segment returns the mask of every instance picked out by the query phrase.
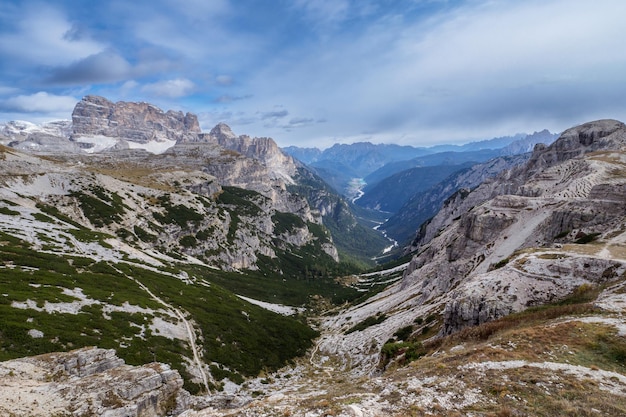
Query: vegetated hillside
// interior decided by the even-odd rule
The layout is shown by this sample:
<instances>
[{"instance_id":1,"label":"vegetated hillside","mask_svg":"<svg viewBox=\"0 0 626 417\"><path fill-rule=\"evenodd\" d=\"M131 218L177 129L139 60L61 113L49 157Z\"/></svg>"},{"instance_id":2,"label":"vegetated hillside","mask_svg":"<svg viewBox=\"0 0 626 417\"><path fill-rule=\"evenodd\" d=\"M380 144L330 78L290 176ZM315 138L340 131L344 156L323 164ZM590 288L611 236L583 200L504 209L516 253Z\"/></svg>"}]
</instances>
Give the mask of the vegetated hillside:
<instances>
[{"instance_id":1,"label":"vegetated hillside","mask_svg":"<svg viewBox=\"0 0 626 417\"><path fill-rule=\"evenodd\" d=\"M379 232L375 231L372 224L361 216L357 216L350 204L333 190L320 178L305 168L300 168L295 178L296 184L289 186L288 190L297 195L305 197L310 205L318 210L322 217L324 226L329 230L333 237L333 242L337 247L341 258L348 261L355 261L362 263L371 264L371 260L382 252L383 248L389 245L389 241Z\"/></svg>"},{"instance_id":2,"label":"vegetated hillside","mask_svg":"<svg viewBox=\"0 0 626 417\"><path fill-rule=\"evenodd\" d=\"M255 204L262 206L266 213L272 210L293 214L305 221L298 237L289 240L309 241L318 239L306 230L309 223L316 225L322 224L321 208L310 206L304 198L286 190L288 186L298 185L294 179L299 168L306 169L281 151L271 138L255 138L245 135L235 135L227 125L220 123L208 133L201 133L195 114L170 111L164 112L149 103L112 102L103 97L86 96L77 104L72 115L72 122L54 123L38 126L24 122L9 123L0 127L0 142L27 152L50 155L55 158L97 165L100 172L118 177L120 173L137 182L154 180L158 172L166 172L170 180L196 193L208 196L217 193L223 185L256 192ZM273 256L274 250L267 247L271 221L262 221L258 233L237 239L235 235L229 235L235 245L213 254L213 258L220 257L223 266L234 268L257 268L258 255ZM350 219L354 217L350 205L336 204L337 213L324 212L331 225L331 234L317 240L324 252L338 261L337 250L332 241L332 234L344 234L345 230L352 230ZM378 232L370 232L364 244L362 239L350 239L342 244L343 253L351 252L364 262L384 249L386 241ZM175 179L177 172L195 171L195 178ZM221 244L219 240L202 250L213 250ZM235 222L239 221L239 213L231 214ZM352 251L349 241L356 242L356 250ZM342 219L342 226L336 227L338 219ZM82 161L89 153L90 161Z\"/></svg>"},{"instance_id":3,"label":"vegetated hillside","mask_svg":"<svg viewBox=\"0 0 626 417\"><path fill-rule=\"evenodd\" d=\"M465 194L486 180L505 170L524 163L530 158L530 154L501 157L460 170L428 189L414 194L392 215L378 228L385 232L390 237L400 242L401 246L406 246L415 236L421 225L433 216L445 205L447 200L457 193L461 195Z\"/></svg>"},{"instance_id":4,"label":"vegetated hillside","mask_svg":"<svg viewBox=\"0 0 626 417\"><path fill-rule=\"evenodd\" d=\"M45 131L26 124L4 132L12 148L0 148L0 252L2 256L3 318L0 331L0 356L5 359L92 346L111 348L128 364L138 365L157 360L169 364L182 375L185 388L193 393L218 391L275 368L305 353L316 333L297 314L305 307L344 302L359 297L358 290L336 282L334 277L355 271L354 266L339 262L337 249L319 211L309 206L306 199L288 191L286 185L295 185L296 165L267 138L236 137L223 125L208 134L199 133L192 114L165 113L146 103L112 103L100 97L86 97L77 105L71 129ZM150 125L161 133L150 134ZM29 155L14 149L29 149Z\"/></svg>"},{"instance_id":5,"label":"vegetated hillside","mask_svg":"<svg viewBox=\"0 0 626 417\"><path fill-rule=\"evenodd\" d=\"M360 206L389 213L395 213L412 197L418 193L424 192L456 172L467 168L473 164L468 162L467 164L451 165L443 165L419 167L408 169L392 175L372 185L368 185L363 188L364 195L356 200L354 203Z\"/></svg>"},{"instance_id":6,"label":"vegetated hillside","mask_svg":"<svg viewBox=\"0 0 626 417\"><path fill-rule=\"evenodd\" d=\"M317 352L338 361L329 367L363 377L384 369L391 372L395 367L423 357L408 372L415 387L443 386L460 379L466 392L473 389L473 396L453 394L445 410L498 412L508 406L510 413L529 413L533 415L562 415L569 395L576 397L576 412L591 406L619 416L624 410L623 391L626 381L623 359L626 345L619 335L624 329L621 317L625 311L626 243L626 125L612 120L601 120L567 130L551 146L537 146L528 162L506 171L466 193L456 194L422 230L414 242L414 257L405 267L403 278L365 302L350 307L325 320ZM374 409L389 398L381 391L379 400L354 400L361 411ZM615 400L615 407L585 396L587 387L600 395L604 389L612 390L602 398ZM422 393L401 404L434 407L433 403L421 403ZM511 395L506 402L494 398L505 389ZM545 404L528 403L547 397L546 390L554 397ZM541 392L529 388L529 383L543 387ZM440 364L439 370L431 370L430 364ZM423 379L422 372L435 379ZM492 398L499 408L488 404Z\"/></svg>"},{"instance_id":7,"label":"vegetated hillside","mask_svg":"<svg viewBox=\"0 0 626 417\"><path fill-rule=\"evenodd\" d=\"M26 134L12 141L48 153L43 157L0 147L0 310L0 357L7 359L44 352L43 356L0 363L5 388L0 394L0 412L18 415L164 415L211 407L197 414L372 414L426 412L561 414L567 398L576 410L595 408L609 415L622 413L624 386L622 324L626 267L623 251L626 217L624 183L626 126L616 121L601 121L569 130L551 147L538 146L527 164L503 173L472 190L454 195L413 240L415 257L409 262L378 272L351 276L354 267L340 262L334 240L322 223L329 213L343 213L324 189L305 182L311 177L277 151L271 140L232 136L224 126L207 135L194 132L193 117L175 114L171 135L183 124L184 140L155 155L132 146L156 147L148 130L123 130L125 138L98 136L88 129L82 131L77 149L67 138ZM87 122L108 126L93 98L83 103ZM301 307L327 313L312 321L315 331L297 313ZM147 105L138 107L149 123L160 123L163 114ZM336 224L357 230L354 216ZM304 197L293 192L303 184L311 187ZM537 350L535 332L540 333L545 350ZM100 348L113 348L129 365L124 367L112 351ZM182 387L193 393L212 393L206 397L191 397ZM594 393L593 400L577 395L582 391ZM502 395L502 381L514 394ZM130 115L122 111L113 126ZM91 143L92 156L80 150ZM561 371L557 379L543 370ZM349 300L355 305L333 309ZM528 305L544 307L526 312ZM96 345L98 349L73 349Z\"/></svg>"},{"instance_id":8,"label":"vegetated hillside","mask_svg":"<svg viewBox=\"0 0 626 417\"><path fill-rule=\"evenodd\" d=\"M211 178L201 172L163 169L147 173L127 164L119 154L105 166L101 157L84 157L79 164L42 158L3 148L0 154L0 269L2 322L0 326L0 358L6 359L91 346L114 348L127 363L140 365L158 359L179 371L189 392L221 390L226 379L238 383L265 370L274 369L306 351L316 333L301 320L274 313L235 296L298 307L308 306L314 297L340 303L358 296L357 290L337 284L333 278L348 271L331 256L332 239L324 227L292 213L276 211L265 196L253 191L213 184ZM296 309L283 306L282 311L296 313ZM212 190L209 194L191 191ZM115 176L103 173L111 169Z\"/></svg>"}]
</instances>

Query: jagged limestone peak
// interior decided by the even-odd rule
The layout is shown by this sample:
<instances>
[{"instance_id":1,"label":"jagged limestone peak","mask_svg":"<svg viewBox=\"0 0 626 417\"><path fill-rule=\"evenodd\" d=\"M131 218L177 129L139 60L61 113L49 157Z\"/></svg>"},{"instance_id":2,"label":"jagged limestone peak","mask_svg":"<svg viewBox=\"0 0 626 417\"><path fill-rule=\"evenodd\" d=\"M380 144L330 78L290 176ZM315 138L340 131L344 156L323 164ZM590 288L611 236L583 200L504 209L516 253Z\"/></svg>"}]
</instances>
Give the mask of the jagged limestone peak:
<instances>
[{"instance_id":1,"label":"jagged limestone peak","mask_svg":"<svg viewBox=\"0 0 626 417\"><path fill-rule=\"evenodd\" d=\"M229 139L233 139L237 137L228 125L222 122L218 124L210 131L210 136L220 139L221 138Z\"/></svg>"}]
</instances>

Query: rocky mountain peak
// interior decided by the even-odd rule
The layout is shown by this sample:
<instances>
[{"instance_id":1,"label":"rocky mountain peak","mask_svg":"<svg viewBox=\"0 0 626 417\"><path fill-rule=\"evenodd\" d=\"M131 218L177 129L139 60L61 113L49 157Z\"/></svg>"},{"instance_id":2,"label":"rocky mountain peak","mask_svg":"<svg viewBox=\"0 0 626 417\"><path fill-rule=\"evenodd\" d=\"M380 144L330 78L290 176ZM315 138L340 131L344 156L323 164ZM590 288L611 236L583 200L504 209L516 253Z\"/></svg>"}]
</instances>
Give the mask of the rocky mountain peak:
<instances>
[{"instance_id":1,"label":"rocky mountain peak","mask_svg":"<svg viewBox=\"0 0 626 417\"><path fill-rule=\"evenodd\" d=\"M72 114L72 129L71 140L90 144L85 147L98 148L93 139L99 137L112 138L130 143L145 144L152 142L167 143L171 146L180 141L196 141L197 135L201 132L196 115L190 113L184 114L180 111L174 111L170 110L166 112L151 104L143 102L136 103L130 102L120 102L114 103L103 97L90 95L85 97L76 105Z\"/></svg>"},{"instance_id":2,"label":"rocky mountain peak","mask_svg":"<svg viewBox=\"0 0 626 417\"><path fill-rule=\"evenodd\" d=\"M212 137L226 139L232 139L236 138L236 136L228 125L224 123L219 123L210 131L209 135Z\"/></svg>"},{"instance_id":3,"label":"rocky mountain peak","mask_svg":"<svg viewBox=\"0 0 626 417\"><path fill-rule=\"evenodd\" d=\"M209 135L200 135L201 140L210 141L215 141L219 145L224 148L235 151L250 158L261 161L267 166L272 177L281 179L288 183L293 183L292 177L296 171L296 165L292 157L285 154L278 146L272 138L264 137L251 137L247 135L236 136L229 126L223 123L219 123L210 131Z\"/></svg>"},{"instance_id":4,"label":"rocky mountain peak","mask_svg":"<svg viewBox=\"0 0 626 417\"><path fill-rule=\"evenodd\" d=\"M539 146L535 147L533 154L528 164L528 169L532 171L552 166L558 163L598 150L619 150L626 146L626 125L620 121L608 119L604 119L583 124L569 129L563 132L559 138L554 143L549 146Z\"/></svg>"}]
</instances>

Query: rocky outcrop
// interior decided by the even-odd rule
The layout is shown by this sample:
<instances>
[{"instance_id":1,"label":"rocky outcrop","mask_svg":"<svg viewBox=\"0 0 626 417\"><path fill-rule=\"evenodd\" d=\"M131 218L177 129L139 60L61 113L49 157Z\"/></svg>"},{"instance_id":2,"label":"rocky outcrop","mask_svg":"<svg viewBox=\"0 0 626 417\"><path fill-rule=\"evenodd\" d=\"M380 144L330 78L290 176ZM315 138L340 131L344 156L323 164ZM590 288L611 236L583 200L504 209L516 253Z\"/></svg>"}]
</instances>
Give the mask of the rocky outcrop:
<instances>
[{"instance_id":1,"label":"rocky outcrop","mask_svg":"<svg viewBox=\"0 0 626 417\"><path fill-rule=\"evenodd\" d=\"M84 348L78 350L62 353L53 353L27 358L13 360L0 363L0 372L3 382L3 388L0 392L0 411L3 415L28 416L72 415L77 417L97 415L111 417L154 417L168 415L178 415L189 407L190 395L182 388L183 382L178 372L161 363L153 363L137 367L125 365L123 360L115 356L115 351L96 348Z\"/></svg>"},{"instance_id":2,"label":"rocky outcrop","mask_svg":"<svg viewBox=\"0 0 626 417\"><path fill-rule=\"evenodd\" d=\"M597 150L621 150L626 144L626 126L621 122L614 120L598 120L600 121L591 122L569 129L562 133L558 140L549 146L537 145L530 160L524 169L526 174L533 174L543 169L557 164Z\"/></svg>"},{"instance_id":3,"label":"rocky outcrop","mask_svg":"<svg viewBox=\"0 0 626 417\"><path fill-rule=\"evenodd\" d=\"M545 145L549 145L555 141L558 138L559 134L554 134L545 129L541 131L531 134L508 145L501 150L501 155L515 155L532 152L535 146L539 144Z\"/></svg>"},{"instance_id":4,"label":"rocky outcrop","mask_svg":"<svg viewBox=\"0 0 626 417\"><path fill-rule=\"evenodd\" d=\"M528 276L511 267L489 272L494 265L504 263L518 251L529 248L544 247L570 242L588 242L584 236L618 236L626 211L623 205L625 194L624 182L614 174L623 165L619 151L626 143L626 127L621 122L604 120L569 129L551 146L538 145L528 163L504 172L470 192L460 192L450 198L439 213L420 230L413 247L421 254L414 257L406 271L403 288L419 283L423 286L434 281L456 282L458 288L445 308L444 333L454 332L464 326L478 324L524 308L529 305L541 304L564 296L582 283L593 281L590 265L606 263L604 259L581 262L565 262L571 255L558 256ZM545 290L525 298L519 295L522 290L503 293L503 288L531 282L540 275L543 283L534 286ZM521 255L518 261L528 266L538 263L528 255ZM550 277L554 268L560 268L558 276L571 278L562 282ZM494 280L502 284L499 288L487 289L481 285ZM514 293L518 301L507 298ZM455 271L453 277L444 273ZM429 292L431 297L438 293Z\"/></svg>"},{"instance_id":5,"label":"rocky outcrop","mask_svg":"<svg viewBox=\"0 0 626 417\"><path fill-rule=\"evenodd\" d=\"M394 215L389 218L380 228L399 242L406 242L413 238L413 243L408 246L406 252L407 254L415 250L415 246L419 240L415 235L421 236L426 232L428 240L432 238L434 233L446 226L450 220L457 217L464 212L464 208L459 208L459 202L467 197L469 190L507 170L524 163L529 159L530 154L496 158L484 163L474 165L453 175L426 191L415 195ZM465 209L476 204L476 194L474 194ZM428 220L430 225L421 227Z\"/></svg>"},{"instance_id":6,"label":"rocky outcrop","mask_svg":"<svg viewBox=\"0 0 626 417\"><path fill-rule=\"evenodd\" d=\"M584 256L573 256L553 251L527 255L521 255L510 260L507 265L495 271L474 276L451 293L451 300L444 306L442 334L450 334L469 326L479 325L522 310L532 306L536 306L562 299L585 285L589 286L611 282L621 277L626 271L626 265L623 261Z\"/></svg>"},{"instance_id":7,"label":"rocky outcrop","mask_svg":"<svg viewBox=\"0 0 626 417\"><path fill-rule=\"evenodd\" d=\"M114 103L102 97L96 96L86 96L76 105L72 114L72 129L71 140L77 142L86 142L86 138L102 136L135 143L144 144L151 142L160 142L171 141L172 145L179 141L194 141L201 132L197 118L194 114L171 111L164 112L158 108L148 103L118 102Z\"/></svg>"},{"instance_id":8,"label":"rocky outcrop","mask_svg":"<svg viewBox=\"0 0 626 417\"><path fill-rule=\"evenodd\" d=\"M29 122L21 121L10 121L3 125L0 125L0 143L25 152L52 154L76 153L81 152L80 146L68 140L71 132L71 121L55 121L37 125Z\"/></svg>"},{"instance_id":9,"label":"rocky outcrop","mask_svg":"<svg viewBox=\"0 0 626 417\"><path fill-rule=\"evenodd\" d=\"M221 123L213 128L208 135L202 135L200 140L209 141L214 141L224 148L235 151L250 158L261 161L267 167L270 178L277 179L281 179L288 184L294 183L292 176L296 173L297 166L292 157L284 153L277 145L273 139L265 137L259 138L253 138L246 135L236 136L228 125Z\"/></svg>"}]
</instances>

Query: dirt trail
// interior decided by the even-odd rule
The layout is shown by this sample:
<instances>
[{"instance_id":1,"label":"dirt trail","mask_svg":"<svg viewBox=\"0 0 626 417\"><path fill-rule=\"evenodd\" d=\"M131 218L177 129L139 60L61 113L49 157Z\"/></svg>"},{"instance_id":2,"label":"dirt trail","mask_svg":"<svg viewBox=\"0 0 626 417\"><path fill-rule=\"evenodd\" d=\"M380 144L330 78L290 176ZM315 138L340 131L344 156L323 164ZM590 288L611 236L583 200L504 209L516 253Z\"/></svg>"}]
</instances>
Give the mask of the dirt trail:
<instances>
[{"instance_id":1,"label":"dirt trail","mask_svg":"<svg viewBox=\"0 0 626 417\"><path fill-rule=\"evenodd\" d=\"M143 290L150 295L150 297L168 309L174 312L179 319L184 323L193 354L193 358L201 377L207 393L210 393L209 384L208 385L209 379L204 369L204 363L201 361L197 346L195 342L196 338L196 335L192 325L185 317L183 313L177 308L166 302L155 294L143 284L137 280L125 274L124 275L133 281ZM119 273L124 273L118 270Z\"/></svg>"}]
</instances>

